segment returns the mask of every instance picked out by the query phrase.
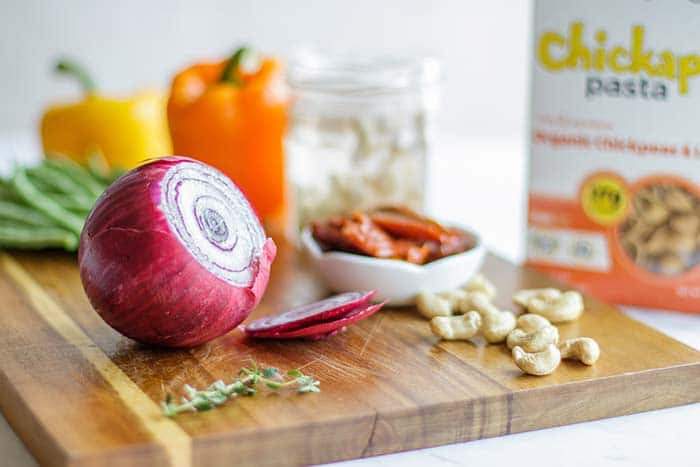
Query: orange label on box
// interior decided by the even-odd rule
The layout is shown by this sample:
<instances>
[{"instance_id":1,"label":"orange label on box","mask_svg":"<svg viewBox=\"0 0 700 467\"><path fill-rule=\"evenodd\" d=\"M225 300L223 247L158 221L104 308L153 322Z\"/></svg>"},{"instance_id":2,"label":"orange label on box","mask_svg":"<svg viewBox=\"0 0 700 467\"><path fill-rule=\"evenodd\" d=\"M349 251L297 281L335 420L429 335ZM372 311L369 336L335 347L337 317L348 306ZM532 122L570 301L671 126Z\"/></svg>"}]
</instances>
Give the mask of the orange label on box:
<instances>
[{"instance_id":1,"label":"orange label on box","mask_svg":"<svg viewBox=\"0 0 700 467\"><path fill-rule=\"evenodd\" d=\"M530 184L527 254L530 264L546 270L602 298L627 304L700 313L700 133L696 132L700 114L700 31L695 23L700 12L700 3L685 2L662 6L660 2L620 0L537 0L535 8L535 61L533 72Z\"/></svg>"}]
</instances>

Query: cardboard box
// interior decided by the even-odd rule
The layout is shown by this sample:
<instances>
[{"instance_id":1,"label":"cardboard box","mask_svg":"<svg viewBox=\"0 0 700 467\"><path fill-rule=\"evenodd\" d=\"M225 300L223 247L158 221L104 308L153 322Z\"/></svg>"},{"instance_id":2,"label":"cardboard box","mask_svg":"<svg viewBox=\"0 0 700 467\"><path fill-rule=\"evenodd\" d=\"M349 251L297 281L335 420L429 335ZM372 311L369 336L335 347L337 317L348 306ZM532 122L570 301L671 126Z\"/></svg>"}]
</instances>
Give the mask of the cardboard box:
<instances>
[{"instance_id":1,"label":"cardboard box","mask_svg":"<svg viewBox=\"0 0 700 467\"><path fill-rule=\"evenodd\" d=\"M531 123L531 153L527 251L528 263L550 272L598 296L619 303L700 313L700 1L590 0L536 0L534 22Z\"/></svg>"}]
</instances>

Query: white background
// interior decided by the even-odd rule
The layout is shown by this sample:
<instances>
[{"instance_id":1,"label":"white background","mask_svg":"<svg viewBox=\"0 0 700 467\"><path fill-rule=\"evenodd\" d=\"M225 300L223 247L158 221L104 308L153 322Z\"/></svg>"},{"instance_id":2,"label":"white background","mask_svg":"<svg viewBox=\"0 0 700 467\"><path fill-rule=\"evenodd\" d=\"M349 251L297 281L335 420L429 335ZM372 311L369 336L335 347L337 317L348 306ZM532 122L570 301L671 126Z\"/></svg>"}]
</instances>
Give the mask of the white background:
<instances>
[{"instance_id":1,"label":"white background","mask_svg":"<svg viewBox=\"0 0 700 467\"><path fill-rule=\"evenodd\" d=\"M243 41L270 52L282 54L299 45L316 45L324 48L378 52L400 51L439 54L445 63L443 128L471 137L519 138L523 129L527 67L526 59L530 4L525 0L440 1L418 0L297 0L201 0L106 1L88 0L1 0L0 10L0 129L22 129L35 124L44 106L51 101L76 95L76 86L50 74L51 63L61 54L75 57L91 68L103 92L124 93L146 86L167 86L174 72L194 61L208 58L221 59Z\"/></svg>"}]
</instances>

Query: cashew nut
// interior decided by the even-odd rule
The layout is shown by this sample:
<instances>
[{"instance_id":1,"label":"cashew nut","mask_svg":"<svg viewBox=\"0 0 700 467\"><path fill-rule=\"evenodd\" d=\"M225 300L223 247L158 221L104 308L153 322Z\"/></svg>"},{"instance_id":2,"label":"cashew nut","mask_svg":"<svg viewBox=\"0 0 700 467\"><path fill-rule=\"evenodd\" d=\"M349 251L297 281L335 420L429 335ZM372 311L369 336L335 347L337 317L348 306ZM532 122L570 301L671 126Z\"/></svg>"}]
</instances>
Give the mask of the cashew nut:
<instances>
[{"instance_id":1,"label":"cashew nut","mask_svg":"<svg viewBox=\"0 0 700 467\"><path fill-rule=\"evenodd\" d=\"M478 332L482 324L481 316L475 311L471 311L461 316L439 316L432 318L430 323L432 332L436 335L444 339L451 340L466 340L475 336Z\"/></svg>"},{"instance_id":2,"label":"cashew nut","mask_svg":"<svg viewBox=\"0 0 700 467\"><path fill-rule=\"evenodd\" d=\"M479 312L483 316L489 314L495 314L500 312L496 306L491 302L487 295L482 292L470 292L468 301L465 305Z\"/></svg>"},{"instance_id":3,"label":"cashew nut","mask_svg":"<svg viewBox=\"0 0 700 467\"><path fill-rule=\"evenodd\" d=\"M435 294L423 292L418 294L416 301L416 305L419 312L426 318L430 319L436 316L450 316L452 313L452 308L448 300Z\"/></svg>"},{"instance_id":4,"label":"cashew nut","mask_svg":"<svg viewBox=\"0 0 700 467\"><path fill-rule=\"evenodd\" d=\"M529 313L525 313L527 314L520 315L517 319L516 327L528 333L532 332L545 327L551 326L551 322L542 316L535 314Z\"/></svg>"},{"instance_id":5,"label":"cashew nut","mask_svg":"<svg viewBox=\"0 0 700 467\"><path fill-rule=\"evenodd\" d=\"M539 352L545 350L550 344L557 344L559 338L559 334L557 328L553 326L547 326L529 333L521 329L517 328L510 332L507 337L507 345L509 349L519 346L526 352Z\"/></svg>"},{"instance_id":6,"label":"cashew nut","mask_svg":"<svg viewBox=\"0 0 700 467\"><path fill-rule=\"evenodd\" d=\"M591 338L585 337L579 337L577 338L567 339L560 344L559 349L561 354L561 358L566 359L576 359L586 365L593 365L598 359L600 355L600 348L596 341Z\"/></svg>"},{"instance_id":7,"label":"cashew nut","mask_svg":"<svg viewBox=\"0 0 700 467\"><path fill-rule=\"evenodd\" d=\"M560 352L555 345L550 344L546 349L540 352L532 353L525 352L521 347L517 346L512 349L512 355L516 364L524 373L532 375L546 375L550 374L557 368L561 361L561 356Z\"/></svg>"},{"instance_id":8,"label":"cashew nut","mask_svg":"<svg viewBox=\"0 0 700 467\"><path fill-rule=\"evenodd\" d=\"M492 300L496 295L496 288L494 284L490 281L481 273L476 273L464 287L464 290L468 292L482 292L488 299Z\"/></svg>"},{"instance_id":9,"label":"cashew nut","mask_svg":"<svg viewBox=\"0 0 700 467\"><path fill-rule=\"evenodd\" d=\"M561 295L561 291L554 288L543 288L539 289L526 289L520 290L513 295L513 302L525 308L527 308L531 299L537 297L549 300L553 300L559 298Z\"/></svg>"},{"instance_id":10,"label":"cashew nut","mask_svg":"<svg viewBox=\"0 0 700 467\"><path fill-rule=\"evenodd\" d=\"M469 300L469 293L465 290L459 289L455 289L440 293L439 296L447 300L450 304L451 310L460 312L465 314L468 310L462 305Z\"/></svg>"},{"instance_id":11,"label":"cashew nut","mask_svg":"<svg viewBox=\"0 0 700 467\"><path fill-rule=\"evenodd\" d=\"M463 288L450 290L436 294L424 292L417 294L416 303L419 312L425 317L431 319L436 316L450 316L454 313L460 313L464 314L472 310L470 296L474 293L479 293L486 297L487 301L491 299L495 294L495 286L485 277L481 274L476 274L471 279Z\"/></svg>"},{"instance_id":12,"label":"cashew nut","mask_svg":"<svg viewBox=\"0 0 700 467\"><path fill-rule=\"evenodd\" d=\"M574 291L568 291L563 293L557 298L553 299L549 299L537 296L532 298L529 302L527 307L528 311L542 316L546 318L552 323L558 323L572 321L578 319L584 311L584 307L582 295L578 292Z\"/></svg>"},{"instance_id":13,"label":"cashew nut","mask_svg":"<svg viewBox=\"0 0 700 467\"><path fill-rule=\"evenodd\" d=\"M469 294L469 305L481 315L482 321L481 333L487 342L492 344L504 342L508 335L515 327L516 323L516 319L514 314L508 311L500 311L488 298L483 292L473 292Z\"/></svg>"},{"instance_id":14,"label":"cashew nut","mask_svg":"<svg viewBox=\"0 0 700 467\"><path fill-rule=\"evenodd\" d=\"M482 315L483 324L481 330L482 334L486 341L492 344L504 342L508 335L515 327L516 323L516 319L514 314L508 311L499 311L496 313Z\"/></svg>"}]
</instances>

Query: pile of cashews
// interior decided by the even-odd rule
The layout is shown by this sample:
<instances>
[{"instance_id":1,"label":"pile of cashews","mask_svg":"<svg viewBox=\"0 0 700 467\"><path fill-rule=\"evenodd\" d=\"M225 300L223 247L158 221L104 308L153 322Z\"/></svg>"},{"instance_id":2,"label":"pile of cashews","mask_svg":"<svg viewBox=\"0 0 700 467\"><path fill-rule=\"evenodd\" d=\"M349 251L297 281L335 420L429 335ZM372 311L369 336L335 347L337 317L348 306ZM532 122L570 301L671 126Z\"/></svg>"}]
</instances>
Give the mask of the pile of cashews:
<instances>
[{"instance_id":1,"label":"pile of cashews","mask_svg":"<svg viewBox=\"0 0 700 467\"><path fill-rule=\"evenodd\" d=\"M559 342L559 332L555 324L576 321L584 312L584 303L581 294L575 291L563 291L553 288L527 289L516 292L512 301L527 311L518 317L510 311L498 309L492 302L496 294L496 287L483 275L477 274L462 288L439 293L419 293L416 303L419 312L430 321L431 331L438 337L448 340L468 340L480 335L489 344L505 343L511 351L515 363L524 373L532 375L548 375L555 371L563 359L574 359L586 365L593 365L600 357L600 347L594 339L587 337L578 337Z\"/></svg>"}]
</instances>

